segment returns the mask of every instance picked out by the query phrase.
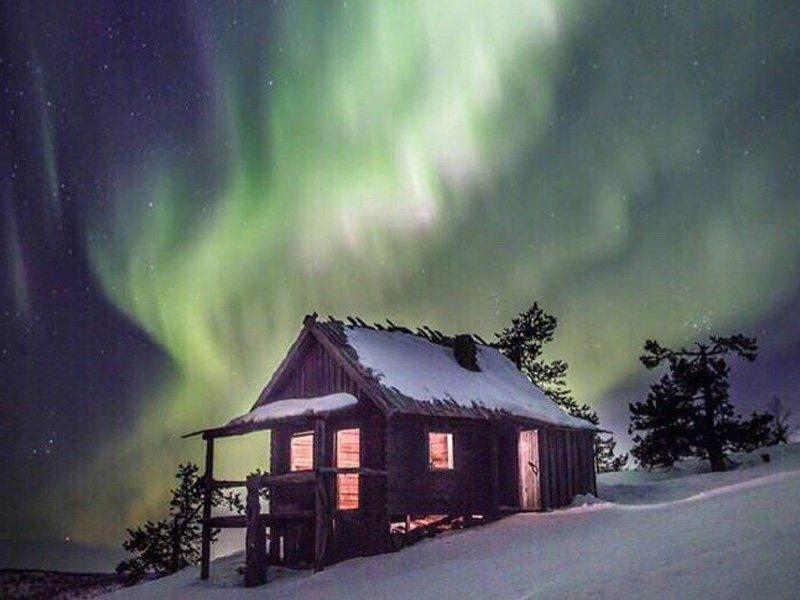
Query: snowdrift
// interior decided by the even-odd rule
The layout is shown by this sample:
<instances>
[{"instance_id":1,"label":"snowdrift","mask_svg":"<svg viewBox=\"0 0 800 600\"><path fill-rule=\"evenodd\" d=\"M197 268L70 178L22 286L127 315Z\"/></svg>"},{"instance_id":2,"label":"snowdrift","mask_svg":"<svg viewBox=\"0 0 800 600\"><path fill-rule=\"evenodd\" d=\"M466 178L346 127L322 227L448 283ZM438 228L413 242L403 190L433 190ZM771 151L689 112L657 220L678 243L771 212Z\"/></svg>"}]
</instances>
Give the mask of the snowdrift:
<instances>
[{"instance_id":1,"label":"snowdrift","mask_svg":"<svg viewBox=\"0 0 800 600\"><path fill-rule=\"evenodd\" d=\"M237 569L244 563L240 552L213 562L211 581L199 582L197 569L187 569L171 577L121 591L107 597L118 599L295 599L417 598L544 599L584 598L601 599L795 599L800 597L800 478L800 443L734 456L739 467L726 473L705 473L703 464L687 462L672 471L619 473L600 477L599 498L577 498L572 508L543 514L520 514L483 527L446 535L394 554L354 560L335 565L321 573L273 571L274 580L262 588L242 589ZM768 464L761 456L770 453Z\"/></svg>"}]
</instances>

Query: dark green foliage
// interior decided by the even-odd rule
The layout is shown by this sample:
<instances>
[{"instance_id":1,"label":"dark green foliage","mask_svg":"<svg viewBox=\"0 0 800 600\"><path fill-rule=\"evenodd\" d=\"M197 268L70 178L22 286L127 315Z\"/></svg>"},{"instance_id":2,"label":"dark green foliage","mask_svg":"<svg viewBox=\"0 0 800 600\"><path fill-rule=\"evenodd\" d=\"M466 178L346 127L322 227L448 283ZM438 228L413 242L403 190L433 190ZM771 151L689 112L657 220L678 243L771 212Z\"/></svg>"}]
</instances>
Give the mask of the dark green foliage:
<instances>
[{"instance_id":1,"label":"dark green foliage","mask_svg":"<svg viewBox=\"0 0 800 600\"><path fill-rule=\"evenodd\" d=\"M797 425L791 426L790 419L792 415L792 410L785 407L782 401L779 397L774 397L767 403L767 411L773 418L770 440L770 445L788 443L790 438L798 429Z\"/></svg>"},{"instance_id":2,"label":"dark green foliage","mask_svg":"<svg viewBox=\"0 0 800 600\"><path fill-rule=\"evenodd\" d=\"M659 381L653 383L645 401L630 404L631 418L629 433L637 432L633 437L632 455L645 467L669 467L684 457L693 456L708 460L713 471L723 471L726 467L726 453L730 451L748 451L768 443L773 417L768 414L753 413L749 420L735 414L729 399L729 368L725 358L732 353L748 361L756 360L757 352L756 340L739 334L728 337L712 337L709 344L697 343L692 348L668 349L652 339L646 342L641 361L649 370L666 363L669 370Z\"/></svg>"},{"instance_id":3,"label":"dark green foliage","mask_svg":"<svg viewBox=\"0 0 800 600\"><path fill-rule=\"evenodd\" d=\"M202 509L205 490L204 479L198 475L198 466L190 462L179 465L176 474L178 485L171 492L168 516L158 521L149 521L134 529L127 529L129 537L123 544L124 549L135 556L120 562L116 569L118 573L125 573L133 583L148 573L159 577L170 574L199 561L202 529ZM212 494L212 506L224 506L240 513L244 510L239 494L214 490ZM212 530L212 541L218 534L218 530Z\"/></svg>"},{"instance_id":4,"label":"dark green foliage","mask_svg":"<svg viewBox=\"0 0 800 600\"><path fill-rule=\"evenodd\" d=\"M535 302L531 307L512 320L511 324L498 334L495 346L508 358L536 385L572 416L586 420L595 425L599 425L599 416L588 404L579 404L573 397L566 383L568 364L560 360L547 361L542 357L544 346L553 340L557 326L557 319L547 313ZM614 454L616 443L611 434L605 437L597 433L595 437L595 450L597 472L619 471L626 466L628 458L627 454L618 456Z\"/></svg>"},{"instance_id":5,"label":"dark green foliage","mask_svg":"<svg viewBox=\"0 0 800 600\"><path fill-rule=\"evenodd\" d=\"M645 435L637 434L633 436L633 447L630 452L640 464L646 467L662 466L669 467L682 458L692 454L692 444L689 437L693 422L696 418L696 408L690 398L684 396L683 392L670 375L664 375L659 381L653 384L644 402L630 405L631 421L629 432L638 431L646 431Z\"/></svg>"},{"instance_id":6,"label":"dark green foliage","mask_svg":"<svg viewBox=\"0 0 800 600\"><path fill-rule=\"evenodd\" d=\"M773 432L774 416L768 413L760 413L753 411L750 418L746 420L742 419L736 422L730 431L726 432L731 441L731 448L737 451L750 452L760 447L771 445L773 444Z\"/></svg>"},{"instance_id":7,"label":"dark green foliage","mask_svg":"<svg viewBox=\"0 0 800 600\"><path fill-rule=\"evenodd\" d=\"M531 307L513 319L511 324L498 334L495 346L516 365L518 369L555 401L569 402L578 407L566 386L567 363L559 360L547 362L542 357L544 345L552 341L557 327L557 319L540 308L535 302Z\"/></svg>"},{"instance_id":8,"label":"dark green foliage","mask_svg":"<svg viewBox=\"0 0 800 600\"><path fill-rule=\"evenodd\" d=\"M595 459L596 469L598 473L602 473L617 472L623 470L627 467L628 459L628 454L615 454L616 442L613 436L609 434L605 437L599 434L595 434Z\"/></svg>"}]
</instances>

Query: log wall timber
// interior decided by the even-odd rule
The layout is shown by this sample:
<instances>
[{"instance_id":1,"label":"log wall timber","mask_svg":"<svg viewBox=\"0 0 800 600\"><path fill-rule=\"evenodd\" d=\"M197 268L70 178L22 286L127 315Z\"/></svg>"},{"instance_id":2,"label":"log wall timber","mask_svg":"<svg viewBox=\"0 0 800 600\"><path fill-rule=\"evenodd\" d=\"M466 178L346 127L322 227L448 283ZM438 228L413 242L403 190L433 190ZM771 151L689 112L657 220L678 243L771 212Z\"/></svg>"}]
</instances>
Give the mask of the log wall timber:
<instances>
[{"instance_id":1,"label":"log wall timber","mask_svg":"<svg viewBox=\"0 0 800 600\"><path fill-rule=\"evenodd\" d=\"M497 422L492 422L490 426L489 437L489 489L488 508L487 512L492 518L498 514L500 505L499 455L499 428Z\"/></svg>"},{"instance_id":2,"label":"log wall timber","mask_svg":"<svg viewBox=\"0 0 800 600\"><path fill-rule=\"evenodd\" d=\"M515 427L503 423L498 426L498 455L499 501L500 505L510 508L518 507L519 503L518 451L517 432Z\"/></svg>"},{"instance_id":3,"label":"log wall timber","mask_svg":"<svg viewBox=\"0 0 800 600\"><path fill-rule=\"evenodd\" d=\"M490 471L490 428L483 422L466 419L452 419L415 416L398 416L388 420L386 459L386 469L388 473L388 513L394 517L401 518L407 514L449 514L486 513L492 510ZM428 432L444 432L453 434L454 469L450 470L432 470L429 465L428 446Z\"/></svg>"},{"instance_id":4,"label":"log wall timber","mask_svg":"<svg viewBox=\"0 0 800 600\"><path fill-rule=\"evenodd\" d=\"M556 508L568 505L576 494L596 493L596 482L594 468L593 441L593 433L588 431L566 430L551 428L540 428L540 454L542 474L541 479L543 504L543 508Z\"/></svg>"},{"instance_id":5,"label":"log wall timber","mask_svg":"<svg viewBox=\"0 0 800 600\"><path fill-rule=\"evenodd\" d=\"M296 359L288 367L269 395L268 401L292 398L305 398L319 396L336 392L345 392L350 393L360 399L365 398L364 393L357 381L352 378L344 367L332 357L318 341L312 337L308 337L298 352Z\"/></svg>"}]
</instances>

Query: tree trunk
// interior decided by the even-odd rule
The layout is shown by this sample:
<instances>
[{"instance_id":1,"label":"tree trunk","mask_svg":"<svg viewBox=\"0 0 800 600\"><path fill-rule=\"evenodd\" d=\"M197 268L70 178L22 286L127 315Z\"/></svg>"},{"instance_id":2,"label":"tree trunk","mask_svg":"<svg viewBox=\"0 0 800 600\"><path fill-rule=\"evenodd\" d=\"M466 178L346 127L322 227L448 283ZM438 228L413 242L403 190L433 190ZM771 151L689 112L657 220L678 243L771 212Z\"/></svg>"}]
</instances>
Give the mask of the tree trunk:
<instances>
[{"instance_id":1,"label":"tree trunk","mask_svg":"<svg viewBox=\"0 0 800 600\"><path fill-rule=\"evenodd\" d=\"M701 347L700 352L701 375L703 379L704 417L704 424L705 434L704 436L705 448L712 472L721 472L726 470L725 455L721 443L717 434L716 413L716 400L713 396L710 384L710 375L707 356L705 347Z\"/></svg>"},{"instance_id":2,"label":"tree trunk","mask_svg":"<svg viewBox=\"0 0 800 600\"><path fill-rule=\"evenodd\" d=\"M173 518L173 522L171 530L171 540L172 546L171 550L170 571L172 573L179 571L180 547L180 536L178 524L178 517L177 515Z\"/></svg>"},{"instance_id":3,"label":"tree trunk","mask_svg":"<svg viewBox=\"0 0 800 600\"><path fill-rule=\"evenodd\" d=\"M709 403L709 398L706 396L706 426L707 430L706 441L706 454L708 454L708 462L711 463L711 470L715 472L725 471L725 454L722 449L722 444L720 444L716 429L716 425L714 421L713 402Z\"/></svg>"}]
</instances>

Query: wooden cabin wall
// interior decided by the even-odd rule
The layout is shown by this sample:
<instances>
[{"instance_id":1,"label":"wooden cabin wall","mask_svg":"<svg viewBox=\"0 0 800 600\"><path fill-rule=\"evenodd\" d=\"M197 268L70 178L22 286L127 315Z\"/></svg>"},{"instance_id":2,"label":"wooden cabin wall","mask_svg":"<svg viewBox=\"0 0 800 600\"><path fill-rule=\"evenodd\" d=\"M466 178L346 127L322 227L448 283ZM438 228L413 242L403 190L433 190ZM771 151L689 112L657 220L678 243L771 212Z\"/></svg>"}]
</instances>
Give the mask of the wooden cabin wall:
<instances>
[{"instance_id":1,"label":"wooden cabin wall","mask_svg":"<svg viewBox=\"0 0 800 600\"><path fill-rule=\"evenodd\" d=\"M267 399L273 400L314 397L339 392L349 392L361 400L364 396L356 381L351 378L347 372L316 339L308 336L295 358L285 371Z\"/></svg>"},{"instance_id":2,"label":"wooden cabin wall","mask_svg":"<svg viewBox=\"0 0 800 600\"><path fill-rule=\"evenodd\" d=\"M519 450L517 426L508 424L499 428L498 447L499 505L507 507L518 507L520 503Z\"/></svg>"},{"instance_id":3,"label":"wooden cabin wall","mask_svg":"<svg viewBox=\"0 0 800 600\"><path fill-rule=\"evenodd\" d=\"M356 426L363 425L361 435L361 454L362 466L377 469L384 469L384 418L362 391L357 384L340 365L314 338L309 337L268 398L268 400L315 397L340 392L350 393L359 399L359 417L349 422ZM289 441L291 434L304 429L296 427L294 429L278 428L274 429L271 438L271 471L276 474L288 472L289 466ZM332 455L332 430L347 427L345 423L335 417L331 417L328 433L328 456Z\"/></svg>"},{"instance_id":4,"label":"wooden cabin wall","mask_svg":"<svg viewBox=\"0 0 800 600\"><path fill-rule=\"evenodd\" d=\"M543 428L539 430L540 448L540 461L543 508L556 508L570 504L575 495L591 493L596 495L596 481L594 463L593 432Z\"/></svg>"},{"instance_id":5,"label":"wooden cabin wall","mask_svg":"<svg viewBox=\"0 0 800 600\"><path fill-rule=\"evenodd\" d=\"M485 421L438 418L405 415L392 417L387 423L386 466L389 474L388 493L388 512L394 518L400 518L405 515L485 513L489 508L490 492L489 458L490 454L490 428ZM431 470L429 466L428 447L428 435L429 431L453 433L454 470Z\"/></svg>"},{"instance_id":6,"label":"wooden cabin wall","mask_svg":"<svg viewBox=\"0 0 800 600\"><path fill-rule=\"evenodd\" d=\"M316 340L310 337L270 395L268 400L313 397L340 392L352 393L359 401L358 409L344 416L332 415L327 420L325 445L326 467L334 466L334 437L337 430L358 427L360 431L360 467L378 470L385 470L385 417L364 394L356 383ZM350 557L380 553L388 550L389 534L389 523L386 511L386 479L379 476L361 476L359 483L359 509L355 511L337 511L334 517L334 534L330 541L330 560L341 560ZM290 441L293 434L314 429L310 426L275 427L272 431L270 446L270 471L276 475L289 472ZM314 510L315 500L313 485L289 487L275 491L270 502L270 511ZM299 532L288 537L292 547L307 537L307 533ZM289 557L289 563L303 562L307 557L299 555Z\"/></svg>"}]
</instances>

